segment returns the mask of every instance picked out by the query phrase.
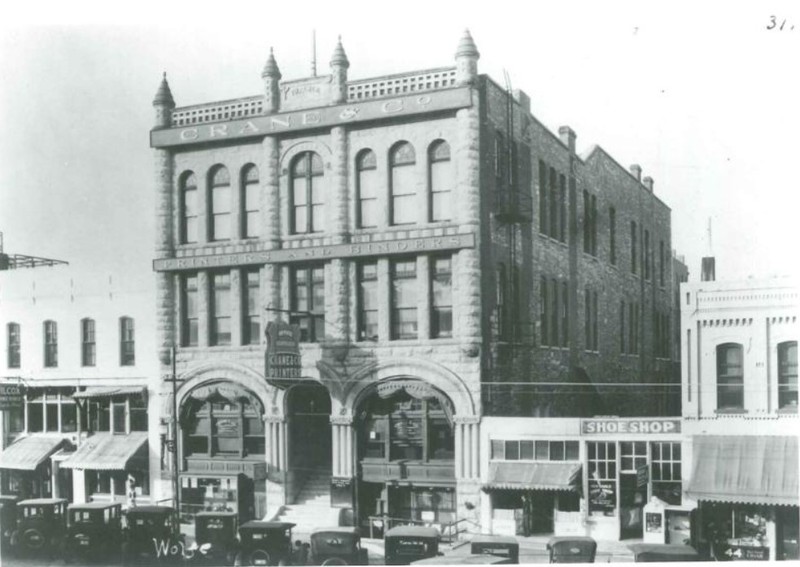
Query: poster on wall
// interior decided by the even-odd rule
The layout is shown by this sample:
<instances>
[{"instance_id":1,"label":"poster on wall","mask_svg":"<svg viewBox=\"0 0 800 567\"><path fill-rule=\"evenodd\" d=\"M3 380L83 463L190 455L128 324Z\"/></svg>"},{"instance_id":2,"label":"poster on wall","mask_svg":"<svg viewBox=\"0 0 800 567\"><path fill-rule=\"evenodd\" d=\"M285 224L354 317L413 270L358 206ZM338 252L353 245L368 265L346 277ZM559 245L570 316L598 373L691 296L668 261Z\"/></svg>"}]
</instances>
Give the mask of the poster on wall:
<instances>
[{"instance_id":1,"label":"poster on wall","mask_svg":"<svg viewBox=\"0 0 800 567\"><path fill-rule=\"evenodd\" d=\"M615 481L602 481L594 479L590 479L589 486L589 512L601 512L607 516L613 516L616 508L616 485Z\"/></svg>"},{"instance_id":2,"label":"poster on wall","mask_svg":"<svg viewBox=\"0 0 800 567\"><path fill-rule=\"evenodd\" d=\"M660 533L662 530L662 517L663 517L661 513L651 513L649 512L645 514L646 528L646 532L656 533Z\"/></svg>"},{"instance_id":3,"label":"poster on wall","mask_svg":"<svg viewBox=\"0 0 800 567\"><path fill-rule=\"evenodd\" d=\"M336 508L346 508L353 507L354 497L353 479L348 477L331 477L331 495L330 506Z\"/></svg>"}]
</instances>

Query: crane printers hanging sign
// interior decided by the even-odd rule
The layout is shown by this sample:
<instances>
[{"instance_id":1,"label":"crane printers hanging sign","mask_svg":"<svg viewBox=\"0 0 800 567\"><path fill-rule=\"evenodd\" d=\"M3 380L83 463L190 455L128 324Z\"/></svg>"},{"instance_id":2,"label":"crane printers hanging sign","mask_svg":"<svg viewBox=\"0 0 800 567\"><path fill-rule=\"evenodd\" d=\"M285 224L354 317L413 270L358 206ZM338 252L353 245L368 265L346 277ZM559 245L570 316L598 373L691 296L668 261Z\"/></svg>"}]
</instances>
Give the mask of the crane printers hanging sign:
<instances>
[{"instance_id":1,"label":"crane printers hanging sign","mask_svg":"<svg viewBox=\"0 0 800 567\"><path fill-rule=\"evenodd\" d=\"M298 326L289 324L279 318L268 324L266 330L267 346L265 360L265 376L269 382L278 385L283 382L291 382L301 379L301 360L299 348L299 340L300 332Z\"/></svg>"}]
</instances>

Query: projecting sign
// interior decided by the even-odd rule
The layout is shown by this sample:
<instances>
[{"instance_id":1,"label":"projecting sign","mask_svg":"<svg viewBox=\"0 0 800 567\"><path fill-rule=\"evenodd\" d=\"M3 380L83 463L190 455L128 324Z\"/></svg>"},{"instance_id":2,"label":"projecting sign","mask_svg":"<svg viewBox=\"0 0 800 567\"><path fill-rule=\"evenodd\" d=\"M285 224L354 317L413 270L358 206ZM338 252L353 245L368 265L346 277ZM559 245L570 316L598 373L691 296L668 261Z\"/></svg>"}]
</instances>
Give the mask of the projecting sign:
<instances>
[{"instance_id":1,"label":"projecting sign","mask_svg":"<svg viewBox=\"0 0 800 567\"><path fill-rule=\"evenodd\" d=\"M600 418L596 419L581 419L581 434L586 435L609 434L665 434L680 433L681 429L681 421L677 419L664 419L652 418L631 419L609 418Z\"/></svg>"},{"instance_id":2,"label":"projecting sign","mask_svg":"<svg viewBox=\"0 0 800 567\"><path fill-rule=\"evenodd\" d=\"M265 359L265 375L268 380L297 380L301 378L301 364L299 346L299 338L300 332L297 325L291 325L280 319L268 323L266 330L267 344Z\"/></svg>"}]
</instances>

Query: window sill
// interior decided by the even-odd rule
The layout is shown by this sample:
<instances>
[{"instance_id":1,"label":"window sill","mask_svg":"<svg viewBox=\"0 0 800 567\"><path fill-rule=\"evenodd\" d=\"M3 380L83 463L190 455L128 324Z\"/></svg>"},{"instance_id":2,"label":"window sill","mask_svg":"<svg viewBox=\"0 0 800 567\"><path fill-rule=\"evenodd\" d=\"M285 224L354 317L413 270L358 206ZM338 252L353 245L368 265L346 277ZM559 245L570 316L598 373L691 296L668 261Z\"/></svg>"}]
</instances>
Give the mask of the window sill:
<instances>
[{"instance_id":1,"label":"window sill","mask_svg":"<svg viewBox=\"0 0 800 567\"><path fill-rule=\"evenodd\" d=\"M797 415L798 413L798 409L797 405L792 407L788 407L780 408L775 412L779 415Z\"/></svg>"},{"instance_id":2,"label":"window sill","mask_svg":"<svg viewBox=\"0 0 800 567\"><path fill-rule=\"evenodd\" d=\"M748 410L741 408L718 408L714 410L714 414L721 415L740 415L749 414Z\"/></svg>"}]
</instances>

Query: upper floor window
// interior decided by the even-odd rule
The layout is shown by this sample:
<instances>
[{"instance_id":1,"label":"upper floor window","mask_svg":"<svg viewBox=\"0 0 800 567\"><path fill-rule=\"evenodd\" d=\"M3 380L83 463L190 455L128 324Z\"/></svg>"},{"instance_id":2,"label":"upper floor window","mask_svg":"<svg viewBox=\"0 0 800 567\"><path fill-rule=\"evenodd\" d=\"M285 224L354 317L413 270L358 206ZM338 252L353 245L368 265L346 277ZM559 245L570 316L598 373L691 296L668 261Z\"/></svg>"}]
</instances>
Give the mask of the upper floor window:
<instances>
[{"instance_id":1,"label":"upper floor window","mask_svg":"<svg viewBox=\"0 0 800 567\"><path fill-rule=\"evenodd\" d=\"M638 257L637 234L638 236L637 226L635 221L631 221L630 226L630 242L631 264L631 273L636 274L638 270Z\"/></svg>"},{"instance_id":2,"label":"upper floor window","mask_svg":"<svg viewBox=\"0 0 800 567\"><path fill-rule=\"evenodd\" d=\"M415 166L416 161L414 148L408 142L401 142L394 146L390 153L390 159L391 175L390 180L391 202L391 225L414 224L418 217L417 213L416 192Z\"/></svg>"},{"instance_id":3,"label":"upper floor window","mask_svg":"<svg viewBox=\"0 0 800 567\"><path fill-rule=\"evenodd\" d=\"M506 151L503 133L497 130L495 138L495 145L494 166L497 185L497 190L501 189L504 181L506 165Z\"/></svg>"},{"instance_id":4,"label":"upper floor window","mask_svg":"<svg viewBox=\"0 0 800 567\"><path fill-rule=\"evenodd\" d=\"M249 164L242 170L242 199L243 217L242 236L245 238L255 238L261 235L260 212L260 204L259 173L257 168L254 164Z\"/></svg>"},{"instance_id":5,"label":"upper floor window","mask_svg":"<svg viewBox=\"0 0 800 567\"><path fill-rule=\"evenodd\" d=\"M727 343L717 346L716 350L717 364L717 409L744 409L743 350L740 344Z\"/></svg>"},{"instance_id":6,"label":"upper floor window","mask_svg":"<svg viewBox=\"0 0 800 567\"><path fill-rule=\"evenodd\" d=\"M181 239L181 243L194 243L198 241L198 219L197 186L196 177L193 172L185 172L182 177L180 185L181 211L181 225L180 229Z\"/></svg>"},{"instance_id":7,"label":"upper floor window","mask_svg":"<svg viewBox=\"0 0 800 567\"><path fill-rule=\"evenodd\" d=\"M358 154L356 161L358 201L357 212L357 228L369 228L378 226L378 190L379 182L377 170L377 162L375 153L370 150L364 150Z\"/></svg>"},{"instance_id":8,"label":"upper floor window","mask_svg":"<svg viewBox=\"0 0 800 567\"><path fill-rule=\"evenodd\" d=\"M194 274L183 276L181 282L181 311L182 317L181 334L183 346L198 346L198 332L199 328L198 319L198 276Z\"/></svg>"},{"instance_id":9,"label":"upper floor window","mask_svg":"<svg viewBox=\"0 0 800 567\"><path fill-rule=\"evenodd\" d=\"M609 261L612 265L616 265L616 211L614 207L609 208Z\"/></svg>"},{"instance_id":10,"label":"upper floor window","mask_svg":"<svg viewBox=\"0 0 800 567\"><path fill-rule=\"evenodd\" d=\"M378 337L378 332L377 267L377 262L366 262L358 264L358 271L357 275L359 288L358 291L358 340L376 340Z\"/></svg>"},{"instance_id":11,"label":"upper floor window","mask_svg":"<svg viewBox=\"0 0 800 567\"><path fill-rule=\"evenodd\" d=\"M94 320L89 318L81 319L81 362L83 366L95 366L96 360L95 324Z\"/></svg>"},{"instance_id":12,"label":"upper floor window","mask_svg":"<svg viewBox=\"0 0 800 567\"><path fill-rule=\"evenodd\" d=\"M644 230L644 276L646 280L649 280L651 276L651 256L650 235L649 230Z\"/></svg>"},{"instance_id":13,"label":"upper floor window","mask_svg":"<svg viewBox=\"0 0 800 567\"><path fill-rule=\"evenodd\" d=\"M778 366L779 370L778 385L778 402L779 408L790 408L797 409L798 401L798 384L797 379L798 375L797 356L797 341L789 341L778 344Z\"/></svg>"},{"instance_id":14,"label":"upper floor window","mask_svg":"<svg viewBox=\"0 0 800 567\"><path fill-rule=\"evenodd\" d=\"M58 345L57 322L48 320L44 322L44 367L58 367Z\"/></svg>"},{"instance_id":15,"label":"upper floor window","mask_svg":"<svg viewBox=\"0 0 800 567\"><path fill-rule=\"evenodd\" d=\"M496 325L498 338L505 339L508 337L507 306L506 296L508 288L508 276L505 265L501 262L498 262L496 272L496 317L497 321Z\"/></svg>"},{"instance_id":16,"label":"upper floor window","mask_svg":"<svg viewBox=\"0 0 800 567\"><path fill-rule=\"evenodd\" d=\"M548 235L549 233L548 199L547 176L547 167L543 161L539 160L538 168L539 174L539 228L541 234Z\"/></svg>"},{"instance_id":17,"label":"upper floor window","mask_svg":"<svg viewBox=\"0 0 800 567\"><path fill-rule=\"evenodd\" d=\"M300 154L294 159L291 167L290 216L290 229L292 234L300 234L321 232L325 231L324 204L324 168L322 159L317 153L308 151Z\"/></svg>"},{"instance_id":18,"label":"upper floor window","mask_svg":"<svg viewBox=\"0 0 800 567\"><path fill-rule=\"evenodd\" d=\"M120 364L123 366L131 366L135 365L135 334L134 319L127 317L120 317Z\"/></svg>"},{"instance_id":19,"label":"upper floor window","mask_svg":"<svg viewBox=\"0 0 800 567\"><path fill-rule=\"evenodd\" d=\"M662 239L659 243L659 283L662 288L665 284L665 247L664 242Z\"/></svg>"},{"instance_id":20,"label":"upper floor window","mask_svg":"<svg viewBox=\"0 0 800 567\"><path fill-rule=\"evenodd\" d=\"M555 239L560 239L561 230L559 221L561 208L559 202L558 175L554 167L549 167L549 211L550 215L549 222L550 231L549 236Z\"/></svg>"},{"instance_id":21,"label":"upper floor window","mask_svg":"<svg viewBox=\"0 0 800 567\"><path fill-rule=\"evenodd\" d=\"M391 271L392 287L391 302L392 310L391 317L392 339L416 339L418 335L418 308L416 258L405 260L395 260L391 262Z\"/></svg>"},{"instance_id":22,"label":"upper floor window","mask_svg":"<svg viewBox=\"0 0 800 567\"><path fill-rule=\"evenodd\" d=\"M7 364L8 368L20 368L21 362L20 352L21 340L20 325L16 323L8 323L7 328L7 343L8 347L7 360Z\"/></svg>"},{"instance_id":23,"label":"upper floor window","mask_svg":"<svg viewBox=\"0 0 800 567\"><path fill-rule=\"evenodd\" d=\"M430 220L433 222L450 220L452 216L451 197L452 189L455 181L454 172L450 155L450 147L448 143L442 140L433 143L429 149L429 155L430 169L429 173L430 187Z\"/></svg>"},{"instance_id":24,"label":"upper floor window","mask_svg":"<svg viewBox=\"0 0 800 567\"><path fill-rule=\"evenodd\" d=\"M211 240L226 240L231 238L231 197L230 176L227 168L223 166L219 166L212 170L210 177L211 203Z\"/></svg>"},{"instance_id":25,"label":"upper floor window","mask_svg":"<svg viewBox=\"0 0 800 567\"><path fill-rule=\"evenodd\" d=\"M453 306L452 297L452 257L432 257L431 262L431 334L432 338L452 337L453 331L452 310Z\"/></svg>"},{"instance_id":26,"label":"upper floor window","mask_svg":"<svg viewBox=\"0 0 800 567\"><path fill-rule=\"evenodd\" d=\"M290 323L298 326L300 330L300 342L318 342L324 339L325 333L325 279L324 275L325 269L324 265L319 264L291 268L291 310Z\"/></svg>"},{"instance_id":27,"label":"upper floor window","mask_svg":"<svg viewBox=\"0 0 800 567\"><path fill-rule=\"evenodd\" d=\"M260 311L259 306L260 284L260 273L258 269L252 269L244 272L244 294L243 309L244 313L243 330L243 344L259 344L260 340Z\"/></svg>"},{"instance_id":28,"label":"upper floor window","mask_svg":"<svg viewBox=\"0 0 800 567\"><path fill-rule=\"evenodd\" d=\"M211 344L217 346L231 345L231 304L230 300L231 284L229 273L214 273L211 279L211 297L212 303L210 311L211 315L211 321L210 336Z\"/></svg>"}]
</instances>

